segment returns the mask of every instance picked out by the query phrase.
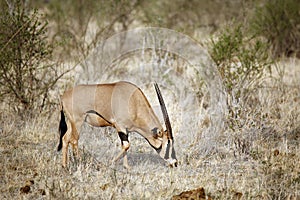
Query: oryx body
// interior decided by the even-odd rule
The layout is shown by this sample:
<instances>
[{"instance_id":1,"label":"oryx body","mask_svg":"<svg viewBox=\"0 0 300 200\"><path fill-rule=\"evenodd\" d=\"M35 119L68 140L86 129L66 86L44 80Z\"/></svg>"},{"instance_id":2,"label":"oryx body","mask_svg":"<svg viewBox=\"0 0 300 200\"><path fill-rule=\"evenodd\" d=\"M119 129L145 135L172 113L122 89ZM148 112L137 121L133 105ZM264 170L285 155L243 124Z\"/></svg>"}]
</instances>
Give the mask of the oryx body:
<instances>
[{"instance_id":1,"label":"oryx body","mask_svg":"<svg viewBox=\"0 0 300 200\"><path fill-rule=\"evenodd\" d=\"M167 130L165 132L162 126L141 89L129 82L115 82L117 83L88 85L79 85L65 92L61 98L62 102L60 129L60 142L57 150L63 149L63 166L66 167L68 160L68 144L72 145L74 153L78 156L78 147L79 131L83 121L93 126L99 127L110 126L115 127L121 140L122 150L119 155L115 158L115 161L124 156L124 166L128 168L127 157L126 153L130 146L128 138L128 133L132 132L136 132L143 136L149 143L159 154L163 158L172 166L178 164L173 146L173 140L172 131L168 115L158 86L155 83L155 88L158 96L165 120ZM67 117L67 123L65 120L65 114Z\"/></svg>"}]
</instances>

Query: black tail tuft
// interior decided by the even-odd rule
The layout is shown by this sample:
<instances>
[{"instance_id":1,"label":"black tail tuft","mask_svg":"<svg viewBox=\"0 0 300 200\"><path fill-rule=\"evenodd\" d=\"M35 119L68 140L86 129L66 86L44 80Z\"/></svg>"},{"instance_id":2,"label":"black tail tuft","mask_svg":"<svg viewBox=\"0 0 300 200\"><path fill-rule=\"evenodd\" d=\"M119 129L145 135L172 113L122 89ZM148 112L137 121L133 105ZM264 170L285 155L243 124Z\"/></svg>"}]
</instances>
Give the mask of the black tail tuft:
<instances>
[{"instance_id":1,"label":"black tail tuft","mask_svg":"<svg viewBox=\"0 0 300 200\"><path fill-rule=\"evenodd\" d=\"M62 139L65 134L67 130L67 126L64 113L62 109L61 111L61 118L59 126L60 138L58 147L57 151L60 151L62 148Z\"/></svg>"}]
</instances>

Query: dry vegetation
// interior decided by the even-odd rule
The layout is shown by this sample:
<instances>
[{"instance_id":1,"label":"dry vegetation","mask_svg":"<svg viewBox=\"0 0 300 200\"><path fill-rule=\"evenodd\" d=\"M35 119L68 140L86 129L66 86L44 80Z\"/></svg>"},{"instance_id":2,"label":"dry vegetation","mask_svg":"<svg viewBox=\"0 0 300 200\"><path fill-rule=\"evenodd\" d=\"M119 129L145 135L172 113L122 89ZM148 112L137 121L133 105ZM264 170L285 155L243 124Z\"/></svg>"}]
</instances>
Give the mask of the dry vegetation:
<instances>
[{"instance_id":1,"label":"dry vegetation","mask_svg":"<svg viewBox=\"0 0 300 200\"><path fill-rule=\"evenodd\" d=\"M51 117L43 116L22 121L15 116L7 113L1 113L1 138L0 143L1 149L1 199L36 199L40 198L53 199L168 199L182 191L204 187L207 194L216 199L234 199L238 196L242 196L242 199L294 199L299 198L299 178L300 168L299 143L300 132L299 125L300 108L299 101L299 69L299 60L290 60L278 64L284 71L283 77L279 77L266 81L265 87L258 89L255 101L259 101L261 106L248 111L244 119L239 119L244 125L237 130L224 129L224 139L220 144L218 151L205 157L199 153L202 148L199 142L195 142L195 137L202 132L191 133L187 131L175 132L176 148L180 164L177 168L167 168L164 163L143 138L135 134L130 135L132 145L129 155L129 163L133 166L130 171L123 169L121 162L113 167L110 162L120 149L119 140L114 129L95 129L85 126L80 142L81 160L71 162L70 169L66 170L61 167L61 154L56 152L56 147L58 139L57 126L59 118L57 109ZM172 119L180 114L171 108ZM29 183L30 189L27 193L24 188ZM188 130L192 128L187 124L182 124Z\"/></svg>"},{"instance_id":2,"label":"dry vegetation","mask_svg":"<svg viewBox=\"0 0 300 200\"><path fill-rule=\"evenodd\" d=\"M213 199L300 199L300 193L300 77L300 60L294 57L282 57L271 65L271 70L264 70L262 76L258 78L244 91L236 96L231 96L232 87L225 89L230 100L222 131L215 142L207 140L207 132L215 124L210 117L211 100L205 83L199 81L199 74L191 75L190 66L185 60L164 52L154 51L142 51L129 54L117 60L109 69L106 75L99 78L99 82L121 80L129 80L140 86L153 106L157 105L153 87L150 83L155 80L163 85L162 90L169 112L174 130L175 147L179 164L178 168L168 168L163 161L141 136L134 134L130 135L131 146L128 157L131 170L123 169L122 162L112 165L111 161L120 149L120 142L115 130L110 128L95 128L84 125L79 143L80 159L75 161L72 155L69 170L61 167L61 152L56 151L58 139L59 105L57 96L74 80L75 70L60 79L48 96L56 105L47 107L47 111L32 115L18 113L7 105L5 100L1 105L0 129L0 199L170 199L175 195L182 193L182 196L192 194L196 197L204 193ZM179 16L180 26L186 16L195 16L192 11L187 15ZM145 21L151 14L149 9L144 15ZM138 12L130 10L130 5L124 14ZM155 4L152 8L156 12L159 5ZM156 18L147 21L150 25ZM196 27L187 26L189 31ZM162 119L159 109L155 110ZM129 14L127 20L134 17ZM159 21L167 26L166 21ZM201 42L206 43L200 38L196 38ZM108 30L105 34L113 33ZM241 94L246 94L245 99ZM59 56L62 52L56 52Z\"/></svg>"}]
</instances>

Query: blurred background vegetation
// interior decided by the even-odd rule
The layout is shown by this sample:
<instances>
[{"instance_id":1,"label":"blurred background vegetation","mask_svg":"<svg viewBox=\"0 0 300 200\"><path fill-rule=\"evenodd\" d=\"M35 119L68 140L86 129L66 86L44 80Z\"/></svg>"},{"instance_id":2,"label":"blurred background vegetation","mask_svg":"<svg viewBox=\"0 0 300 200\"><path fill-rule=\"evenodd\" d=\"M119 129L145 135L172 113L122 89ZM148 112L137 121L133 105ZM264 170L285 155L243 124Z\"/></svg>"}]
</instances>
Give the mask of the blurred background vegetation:
<instances>
[{"instance_id":1,"label":"blurred background vegetation","mask_svg":"<svg viewBox=\"0 0 300 200\"><path fill-rule=\"evenodd\" d=\"M1 90L0 99L9 102L15 110L20 111L35 109L43 109L45 105L50 103L48 97L49 89L67 72L59 70L59 63L74 62L84 59L99 42L115 33L137 27L146 26L164 27L182 32L192 37L207 47L218 66L227 91L232 94L234 99L242 96L241 86L246 84L250 85L262 75L263 71L270 66L271 61L284 56L293 56L300 57L300 4L298 0L280 0L270 1L252 0L248 1L214 0L210 1L200 0L184 1L180 0L170 1L156 1L136 0L132 1L76 0L61 1L57 0L2 0L1 4L0 63Z\"/></svg>"},{"instance_id":2,"label":"blurred background vegetation","mask_svg":"<svg viewBox=\"0 0 300 200\"><path fill-rule=\"evenodd\" d=\"M50 118L49 114L58 113L59 96L64 88L60 82L71 82L66 76L73 76L72 71L77 64L88 56L98 43L117 33L135 28L148 26L169 28L188 35L208 50L218 69L222 79L227 99L228 114L225 120L224 132L218 140L219 144L218 153L211 157L217 160L216 169L224 169L226 175L231 174L233 165L247 168L251 173L247 174L243 168L241 173L244 177L237 176L227 179L239 185L239 180L249 184L247 190L249 199L287 199L292 194L299 194L299 124L299 83L295 74L299 73L299 68L300 48L300 0L163 0L109 0L0 0L0 114L0 134L12 137L11 141L16 142L16 132L27 137L24 124L38 115L45 132L57 129L51 126L57 122L57 118L44 124L46 118L40 118L41 113ZM187 161L181 160L186 166L194 160L194 165L201 168L203 155L199 156L200 142L203 128L197 128L197 140L186 134L178 134L185 141L193 141L189 148L181 150ZM52 134L41 134L41 127L37 126L32 132L36 134L34 141L38 138L45 143L35 156L52 150L43 138ZM178 60L179 66L174 67L180 75L186 69L184 63L176 55L169 58ZM212 181L210 191L217 190L220 199L224 199L222 188ZM202 113L205 118L206 107L205 95L201 94L198 100L204 99ZM50 159L40 158L45 166L53 167L47 161L53 159L53 155L49 153ZM225 175L224 188L229 193L233 192ZM202 122L203 127L215 125L208 118ZM215 173L213 169L211 173L204 171L210 181ZM201 83L193 85L193 91L200 91ZM202 162L210 168L212 160ZM118 72L112 71L117 75L123 73L125 68ZM48 139L54 147L54 138ZM16 171L12 171L11 176L15 178ZM4 139L0 147L7 143L4 136ZM20 149L18 141L14 149ZM34 143L29 149L36 147L40 147ZM255 184L260 188L255 192ZM229 160L230 156L234 157L233 162ZM256 177L260 183L254 183ZM13 153L12 158L19 158ZM8 158L3 153L3 160ZM13 191L10 198L15 197ZM59 193L65 192L59 188ZM59 181L61 177L59 170Z\"/></svg>"}]
</instances>

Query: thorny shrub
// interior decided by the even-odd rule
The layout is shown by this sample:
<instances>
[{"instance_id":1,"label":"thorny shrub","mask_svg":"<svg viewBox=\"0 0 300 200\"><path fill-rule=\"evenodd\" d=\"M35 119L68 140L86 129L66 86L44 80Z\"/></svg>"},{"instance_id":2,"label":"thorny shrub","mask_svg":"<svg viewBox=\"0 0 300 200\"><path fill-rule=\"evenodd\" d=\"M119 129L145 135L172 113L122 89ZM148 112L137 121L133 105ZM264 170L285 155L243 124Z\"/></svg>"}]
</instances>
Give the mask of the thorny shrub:
<instances>
[{"instance_id":1,"label":"thorny shrub","mask_svg":"<svg viewBox=\"0 0 300 200\"><path fill-rule=\"evenodd\" d=\"M242 25L238 25L231 28L225 28L216 39L211 39L211 54L213 59L217 65L220 74L226 91L228 95L227 103L229 110L229 122L232 129L233 123L237 123L236 119L241 117L242 108L245 108L244 105L247 100L259 85L265 71L265 70L270 69L271 64L266 46L261 40L254 38L250 38L246 33L245 29Z\"/></svg>"},{"instance_id":2,"label":"thorny shrub","mask_svg":"<svg viewBox=\"0 0 300 200\"><path fill-rule=\"evenodd\" d=\"M23 2L17 1L13 1L2 6L0 17L0 47L0 99L8 105L18 113L28 113L27 111L41 110L50 105L49 92L62 75L63 74L58 74L58 72L51 60L52 50L52 46L48 43L46 38L47 22L42 22L39 18L39 12L27 10Z\"/></svg>"},{"instance_id":3,"label":"thorny shrub","mask_svg":"<svg viewBox=\"0 0 300 200\"><path fill-rule=\"evenodd\" d=\"M276 0L274 1L268 1L262 6L255 9L254 15L250 23L250 27L251 31L257 37L261 36L265 38L267 42L271 49L273 56L277 57L282 55L289 56L296 55L299 59L300 55L300 28L299 30L300 22L300 5L298 0Z\"/></svg>"}]
</instances>

